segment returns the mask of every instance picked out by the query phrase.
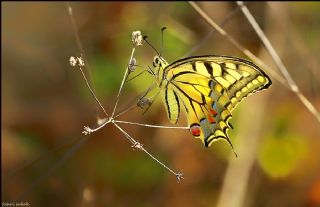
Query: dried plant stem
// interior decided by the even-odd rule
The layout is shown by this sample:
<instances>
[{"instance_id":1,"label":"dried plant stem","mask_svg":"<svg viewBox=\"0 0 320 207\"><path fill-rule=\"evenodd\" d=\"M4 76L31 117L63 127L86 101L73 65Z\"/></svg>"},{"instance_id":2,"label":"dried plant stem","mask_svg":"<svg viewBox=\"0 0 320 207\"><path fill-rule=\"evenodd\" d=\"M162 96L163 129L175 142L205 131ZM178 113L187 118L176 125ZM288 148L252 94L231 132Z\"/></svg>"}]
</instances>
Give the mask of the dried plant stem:
<instances>
[{"instance_id":1,"label":"dried plant stem","mask_svg":"<svg viewBox=\"0 0 320 207\"><path fill-rule=\"evenodd\" d=\"M74 67L78 63L79 69L81 72L82 76L85 81L87 86L90 91L96 102L100 107L103 111L107 118L105 122L101 124L96 128L92 129L86 126L83 132L86 135L94 132L99 130L108 124L114 124L125 136L133 145L134 148L141 150L158 163L176 176L178 182L183 179L183 175L179 172L175 172L155 157L143 147L143 145L138 142L120 127L115 122L121 123L139 125L152 127L163 128L180 128L178 127L169 127L149 125L129 122L115 120L114 118L119 116L124 113L138 106L131 107L129 110L126 110L115 116L114 116L124 84L126 81L130 72L128 65L125 71L118 93L117 98L111 117L106 113L106 111L97 97L94 91L94 87L90 85L85 73L82 67L85 64L88 69L88 74L91 80L91 77L88 62L78 34L76 24L73 15L72 8L68 2L66 2L66 6L68 11L76 40L77 46L80 52L84 59L84 62L81 57L77 57L77 62L74 62ZM76 143L66 154L53 165L42 175L37 178L26 191L22 192L17 198L16 201L20 201L24 199L27 195L60 166L77 151L88 138L88 136L84 136L79 139L77 139ZM17 172L31 165L39 159L37 159L20 168L15 172ZM131 64L135 50L135 47L133 47L129 61ZM76 61L76 59L72 56L70 60ZM141 43L135 42L136 46L141 45ZM60 149L60 145L58 148L52 151Z\"/></svg>"},{"instance_id":2,"label":"dried plant stem","mask_svg":"<svg viewBox=\"0 0 320 207\"><path fill-rule=\"evenodd\" d=\"M117 95L117 99L113 109L112 115L103 123L96 128L92 129L90 127L86 126L84 128L83 134L87 135L91 133L95 132L99 130L108 124L112 124L116 126L125 136L133 145L134 148L137 149L141 150L158 163L175 175L178 181L179 182L183 177L182 178L182 173L178 172L178 173L175 172L167 166L160 161L144 148L142 144L137 141L132 137L124 130L116 124L116 122L121 123L140 125L146 126L145 124L133 123L132 122L118 121L113 118L119 116L119 114L116 116L115 115L116 110L120 97L123 87L127 79L130 72L129 67L127 65L124 75ZM135 47L133 47L129 61L130 64L132 61L135 50ZM84 79L87 80L85 75L82 70L81 67L79 67ZM120 113L120 115L128 111L136 107L135 105L134 107L130 107L129 110L125 110L125 111ZM87 81L86 81L87 85L87 86L94 95L93 89L92 91L90 87L90 86ZM150 88L149 88L145 95L146 95L149 90L150 92ZM161 128L161 125L156 127ZM95 94L94 97L96 98Z\"/></svg>"},{"instance_id":3,"label":"dried plant stem","mask_svg":"<svg viewBox=\"0 0 320 207\"><path fill-rule=\"evenodd\" d=\"M249 22L256 32L260 39L261 39L267 50L276 64L280 71L287 81L291 89L298 97L312 114L314 115L316 119L320 122L320 115L319 113L311 103L301 92L295 82L290 75L286 67L280 58L278 54L260 27L251 13L248 9L246 5L244 5L242 1L237 1L237 4L240 6L243 13Z\"/></svg>"},{"instance_id":4,"label":"dried plant stem","mask_svg":"<svg viewBox=\"0 0 320 207\"><path fill-rule=\"evenodd\" d=\"M70 18L74 34L74 35L76 39L77 46L80 52L83 57L86 64L88 75L91 83L93 82L92 79L91 71L82 45L81 42L77 29L77 27L74 19L71 4L70 6L69 2L66 2L66 4ZM107 115L106 111L96 96L94 90L94 85L90 86L89 82L86 77L86 76L81 68L80 69L87 86L89 89L96 102L100 107L103 111L104 113L108 118L108 113Z\"/></svg>"},{"instance_id":5,"label":"dried plant stem","mask_svg":"<svg viewBox=\"0 0 320 207\"><path fill-rule=\"evenodd\" d=\"M309 49L305 43L305 41L301 36L297 30L298 29L293 23L288 15L285 14L287 13L282 11L286 8L283 7L284 4L275 4L271 2L268 2L268 6L270 7L270 11L272 11L272 15L278 17L276 18L281 18L282 21L280 22L282 26L287 28L289 29L288 33L290 33L290 37L292 37L292 43L296 45L295 46L297 50L294 52L298 52L300 57L301 56L309 61L306 61L306 62L311 70L311 71L315 77L320 77L320 70L318 70L318 67L320 63L319 59L315 56L319 54L314 53L311 51Z\"/></svg>"},{"instance_id":6,"label":"dried plant stem","mask_svg":"<svg viewBox=\"0 0 320 207\"><path fill-rule=\"evenodd\" d=\"M92 129L87 126L84 127L84 131L82 133L86 135L89 134L90 134L99 130L111 122L112 122L113 119L111 117L110 119L106 121L100 125L96 128Z\"/></svg>"},{"instance_id":7,"label":"dried plant stem","mask_svg":"<svg viewBox=\"0 0 320 207\"><path fill-rule=\"evenodd\" d=\"M248 50L234 39L232 36L228 35L226 31L225 31L207 15L198 5L191 1L189 1L189 4L199 13L201 17L205 19L210 26L211 26L216 30L223 36L225 36L226 39L238 49L243 52L243 53L254 61L259 65L270 73L270 75L271 75L281 83L288 88L289 87L284 79L278 74L272 70L270 70L268 66L263 63L263 61L262 61Z\"/></svg>"},{"instance_id":8,"label":"dried plant stem","mask_svg":"<svg viewBox=\"0 0 320 207\"><path fill-rule=\"evenodd\" d=\"M84 127L84 129L85 129L83 133L86 135L94 132L100 129L106 125L110 123L114 124L125 136L133 145L134 148L141 150L154 160L172 173L176 176L178 182L183 178L182 175L182 173L178 172L177 173L164 164L144 148L143 149L143 145L137 141L132 137L124 130L118 125L115 123L122 123L138 125L145 126L161 128L169 128L182 129L178 127L171 127L159 126L142 124L129 122L123 121L119 121L115 120L112 118L111 118L108 120L100 126L94 129L92 129L88 127ZM183 128L186 129L190 129L187 127Z\"/></svg>"},{"instance_id":9,"label":"dried plant stem","mask_svg":"<svg viewBox=\"0 0 320 207\"><path fill-rule=\"evenodd\" d=\"M83 70L80 66L79 68L82 74L83 78L85 81L87 86L90 91L90 92L100 107L103 111L106 116L107 118L108 116L108 115L106 111L99 100L95 94L95 93L92 88L91 88L84 72L83 71Z\"/></svg>"},{"instance_id":10,"label":"dried plant stem","mask_svg":"<svg viewBox=\"0 0 320 207\"><path fill-rule=\"evenodd\" d=\"M211 37L215 34L216 34L216 32L215 30L211 30L205 37L201 39L199 43L197 44L192 48L184 55L183 54L182 58L191 56L194 52L203 46L209 39ZM240 8L238 7L235 9L230 13L228 15L220 24L219 26L222 28L223 27L240 11Z\"/></svg>"},{"instance_id":11,"label":"dried plant stem","mask_svg":"<svg viewBox=\"0 0 320 207\"><path fill-rule=\"evenodd\" d=\"M128 76L129 71L128 68L129 67L126 67L125 74L123 78L118 92L116 101L111 117L114 117L115 112L119 101L120 97L123 87L124 84ZM129 64L130 63L133 57L135 51L135 47L133 47L132 50L131 55L129 60Z\"/></svg>"},{"instance_id":12,"label":"dried plant stem","mask_svg":"<svg viewBox=\"0 0 320 207\"><path fill-rule=\"evenodd\" d=\"M269 66L268 66L261 60L240 44L232 37L229 35L217 24L196 4L193 2L189 2L190 4L201 16L203 18L215 29L222 35L226 37L233 45L241 51L248 57L261 67L268 71L270 75L281 83L281 84L289 89L296 94L309 111L313 114L316 119L320 122L320 115L319 113L307 98L301 93L296 84L292 85L292 83L294 83L291 78L286 80L281 76L277 73L272 70L271 71ZM288 74L286 69L284 73Z\"/></svg>"},{"instance_id":13,"label":"dried plant stem","mask_svg":"<svg viewBox=\"0 0 320 207\"><path fill-rule=\"evenodd\" d=\"M298 90L296 86L294 85L296 85L291 77L288 72L284 64L281 60L279 56L271 44L269 40L264 33L256 21L248 9L246 5L244 5L242 1L237 1L237 3L241 9L241 10L253 28L256 32L259 37L262 41L266 48L269 53L282 73L285 78L286 78L288 83L292 89L294 91Z\"/></svg>"},{"instance_id":14,"label":"dried plant stem","mask_svg":"<svg viewBox=\"0 0 320 207\"><path fill-rule=\"evenodd\" d=\"M177 173L175 172L170 168L160 161L145 149L142 144L138 142L134 139L125 131L115 123L113 121L113 123L125 136L133 145L132 147L136 148L143 151L144 152L155 161L176 176L178 182L183 178L182 175L182 173L178 172Z\"/></svg>"},{"instance_id":15,"label":"dried plant stem","mask_svg":"<svg viewBox=\"0 0 320 207\"><path fill-rule=\"evenodd\" d=\"M170 126L154 125L140 123L130 122L118 120L116 120L113 122L119 123L123 123L133 125L137 125L147 127L155 128L170 129L179 129L188 130L191 128L189 127L182 127Z\"/></svg>"}]
</instances>

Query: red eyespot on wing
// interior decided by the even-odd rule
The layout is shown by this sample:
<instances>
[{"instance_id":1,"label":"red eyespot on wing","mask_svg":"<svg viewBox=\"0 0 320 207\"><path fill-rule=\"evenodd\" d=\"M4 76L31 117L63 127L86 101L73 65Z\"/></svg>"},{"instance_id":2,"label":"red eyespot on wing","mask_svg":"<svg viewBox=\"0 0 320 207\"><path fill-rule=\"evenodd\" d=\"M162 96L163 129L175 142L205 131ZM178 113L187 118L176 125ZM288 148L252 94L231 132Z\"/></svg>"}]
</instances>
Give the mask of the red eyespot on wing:
<instances>
[{"instance_id":1,"label":"red eyespot on wing","mask_svg":"<svg viewBox=\"0 0 320 207\"><path fill-rule=\"evenodd\" d=\"M194 124L190 127L190 131L192 135L196 137L200 136L200 130L201 130L199 125L198 124Z\"/></svg>"}]
</instances>

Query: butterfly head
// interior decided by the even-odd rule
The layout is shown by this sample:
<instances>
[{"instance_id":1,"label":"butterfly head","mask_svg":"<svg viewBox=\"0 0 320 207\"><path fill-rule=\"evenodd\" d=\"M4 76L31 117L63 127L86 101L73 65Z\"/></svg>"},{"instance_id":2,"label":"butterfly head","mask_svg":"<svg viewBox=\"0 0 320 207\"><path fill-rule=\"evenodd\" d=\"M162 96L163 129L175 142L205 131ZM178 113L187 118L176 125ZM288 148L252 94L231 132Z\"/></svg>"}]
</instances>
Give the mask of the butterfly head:
<instances>
[{"instance_id":1,"label":"butterfly head","mask_svg":"<svg viewBox=\"0 0 320 207\"><path fill-rule=\"evenodd\" d=\"M166 67L168 64L164 59L164 58L158 55L156 55L153 60L153 66L156 68L162 68L162 69Z\"/></svg>"},{"instance_id":2,"label":"butterfly head","mask_svg":"<svg viewBox=\"0 0 320 207\"><path fill-rule=\"evenodd\" d=\"M153 60L153 64L154 70L153 69L154 74L156 77L158 81L159 85L162 85L159 83L161 83L163 78L164 70L168 64L164 58L159 55L156 55Z\"/></svg>"}]
</instances>

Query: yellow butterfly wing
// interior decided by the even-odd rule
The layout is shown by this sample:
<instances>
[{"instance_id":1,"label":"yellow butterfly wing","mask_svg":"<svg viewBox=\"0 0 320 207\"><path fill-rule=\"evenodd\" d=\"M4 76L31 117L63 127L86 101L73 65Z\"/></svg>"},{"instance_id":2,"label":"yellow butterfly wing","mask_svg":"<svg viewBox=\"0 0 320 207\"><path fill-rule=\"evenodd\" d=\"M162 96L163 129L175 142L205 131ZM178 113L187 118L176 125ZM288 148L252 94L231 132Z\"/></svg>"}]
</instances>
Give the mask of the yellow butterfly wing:
<instances>
[{"instance_id":1,"label":"yellow butterfly wing","mask_svg":"<svg viewBox=\"0 0 320 207\"><path fill-rule=\"evenodd\" d=\"M228 141L231 145L227 132L232 127L229 123L233 110L242 99L255 92L269 87L272 83L269 77L257 66L251 62L243 59L229 56L202 56L200 57L192 57L179 60L169 65L166 65L161 73L162 77L159 77L161 81L161 87L166 108L169 120L173 123L177 123L181 110L181 105L184 106L192 135L196 138L200 138L206 147L210 146L212 142L221 139Z\"/></svg>"}]
</instances>

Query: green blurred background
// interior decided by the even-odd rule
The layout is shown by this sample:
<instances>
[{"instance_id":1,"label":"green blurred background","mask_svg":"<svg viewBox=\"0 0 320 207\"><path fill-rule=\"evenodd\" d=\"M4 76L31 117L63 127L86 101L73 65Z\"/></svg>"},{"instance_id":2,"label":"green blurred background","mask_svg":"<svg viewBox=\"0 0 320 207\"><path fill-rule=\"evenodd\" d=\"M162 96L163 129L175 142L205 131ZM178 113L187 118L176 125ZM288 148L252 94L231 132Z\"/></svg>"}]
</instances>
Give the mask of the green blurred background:
<instances>
[{"instance_id":1,"label":"green blurred background","mask_svg":"<svg viewBox=\"0 0 320 207\"><path fill-rule=\"evenodd\" d=\"M234 157L228 144L221 142L214 143L210 148L204 148L200 140L194 140L188 130L157 129L121 124L123 128L155 156L176 171L183 171L185 179L178 184L173 175L140 151L134 150L118 129L110 125L93 134L73 153L77 141L83 138L81 131L85 125L96 126L96 108L79 70L69 66L69 57L80 55L65 2L1 2L2 12L1 50L2 54L1 145L2 202L24 201L33 206L230 206L301 207L320 206L320 124L292 92L271 77L273 85L270 89L256 94L243 101L235 111L231 122L235 128L230 134L239 158ZM246 57L223 37L216 33L205 39L212 29L192 8L187 2L95 2L71 2L78 31L89 65L96 92L109 114L113 109L116 95L132 50L131 31L140 30L156 48L161 49L161 28L167 26L164 37L164 57L170 62L188 55L221 54ZM320 110L320 37L320 2L292 2L272 3L262 2L258 3L248 3L248 7L271 41L304 95ZM199 4L217 24L228 20L224 27L228 33L277 71L271 59L266 53L257 36L240 11L230 16L237 7L235 2L203 2ZM160 96L145 115L141 109L135 109L121 116L119 120L170 126ZM134 104L134 99L152 83L151 75L145 74L126 84L119 103L118 112ZM144 45L136 49L135 57L139 65L146 67L151 65L154 52L150 47ZM186 122L182 116L178 124L185 127ZM70 155L66 161L62 160L66 155ZM193 47L199 48L190 54Z\"/></svg>"}]
</instances>

